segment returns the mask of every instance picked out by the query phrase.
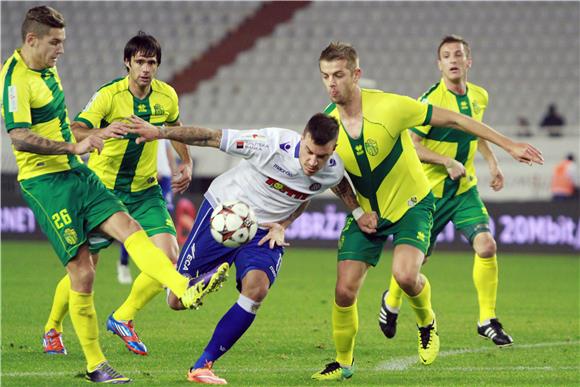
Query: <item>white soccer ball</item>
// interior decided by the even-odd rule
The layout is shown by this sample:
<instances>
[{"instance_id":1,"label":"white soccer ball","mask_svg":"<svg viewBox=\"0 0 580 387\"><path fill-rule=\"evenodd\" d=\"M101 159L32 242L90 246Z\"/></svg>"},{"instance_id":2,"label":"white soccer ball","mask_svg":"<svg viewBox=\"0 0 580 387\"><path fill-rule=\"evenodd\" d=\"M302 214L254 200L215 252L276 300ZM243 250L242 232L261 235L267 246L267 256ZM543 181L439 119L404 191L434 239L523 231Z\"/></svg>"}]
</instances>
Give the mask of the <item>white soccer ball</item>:
<instances>
[{"instance_id":1,"label":"white soccer ball","mask_svg":"<svg viewBox=\"0 0 580 387\"><path fill-rule=\"evenodd\" d=\"M257 231L258 226L256 217L252 209L245 203L241 201L228 201L217 206L212 213L210 221L210 228L212 236L217 242L222 244L227 247L237 247L253 239Z\"/></svg>"}]
</instances>

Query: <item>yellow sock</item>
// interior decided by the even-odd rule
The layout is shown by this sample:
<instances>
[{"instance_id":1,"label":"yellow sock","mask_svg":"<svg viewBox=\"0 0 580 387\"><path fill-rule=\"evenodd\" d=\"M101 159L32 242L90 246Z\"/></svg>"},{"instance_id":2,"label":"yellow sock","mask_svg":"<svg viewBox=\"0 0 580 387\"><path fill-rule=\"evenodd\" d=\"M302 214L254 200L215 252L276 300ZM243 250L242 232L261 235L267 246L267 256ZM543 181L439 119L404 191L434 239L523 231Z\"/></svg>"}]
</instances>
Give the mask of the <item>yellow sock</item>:
<instances>
[{"instance_id":1,"label":"yellow sock","mask_svg":"<svg viewBox=\"0 0 580 387\"><path fill-rule=\"evenodd\" d=\"M131 234L126 240L124 244L127 251L135 263L142 272L166 286L180 299L188 287L188 280L177 272L172 263L162 250L155 246L150 240L144 230L142 230Z\"/></svg>"},{"instance_id":2,"label":"yellow sock","mask_svg":"<svg viewBox=\"0 0 580 387\"><path fill-rule=\"evenodd\" d=\"M431 302L431 289L430 284L427 278L422 274L421 275L425 280L424 286L420 293L414 297L410 296L405 293L413 310L415 311L417 324L420 327L424 327L432 323L434 318L434 313L432 309Z\"/></svg>"},{"instance_id":3,"label":"yellow sock","mask_svg":"<svg viewBox=\"0 0 580 387\"><path fill-rule=\"evenodd\" d=\"M89 372L94 371L98 365L106 360L101 350L98 338L99 334L98 327L98 323L92 293L80 293L71 289L69 292L69 308L71 320L87 361L87 369Z\"/></svg>"},{"instance_id":4,"label":"yellow sock","mask_svg":"<svg viewBox=\"0 0 580 387\"><path fill-rule=\"evenodd\" d=\"M340 307L334 302L332 314L332 319L333 337L337 354L336 361L345 366L350 366L353 361L353 355L356 335L358 331L358 315L357 304L356 300L354 304L348 307Z\"/></svg>"},{"instance_id":5,"label":"yellow sock","mask_svg":"<svg viewBox=\"0 0 580 387\"><path fill-rule=\"evenodd\" d=\"M402 304L402 296L403 292L399 285L393 276L391 276L390 285L386 300L385 301L387 305L390 308L391 312L397 313L400 308Z\"/></svg>"},{"instance_id":6,"label":"yellow sock","mask_svg":"<svg viewBox=\"0 0 580 387\"><path fill-rule=\"evenodd\" d=\"M133 320L137 312L140 310L158 294L163 291L163 287L160 283L144 273L140 273L133 283L130 294L123 304L114 312L113 317L117 320L121 320L126 321Z\"/></svg>"},{"instance_id":7,"label":"yellow sock","mask_svg":"<svg viewBox=\"0 0 580 387\"><path fill-rule=\"evenodd\" d=\"M49 316L49 318L45 326L45 332L54 329L59 332L63 331L62 323L68 311L69 305L70 277L66 274L59 282L55 290L52 307Z\"/></svg>"},{"instance_id":8,"label":"yellow sock","mask_svg":"<svg viewBox=\"0 0 580 387\"><path fill-rule=\"evenodd\" d=\"M479 319L480 323L486 320L497 317L495 312L497 292L498 282L498 266L496 254L495 256L488 258L482 258L475 254L473 270L473 279L477 293L480 311L479 314Z\"/></svg>"}]
</instances>

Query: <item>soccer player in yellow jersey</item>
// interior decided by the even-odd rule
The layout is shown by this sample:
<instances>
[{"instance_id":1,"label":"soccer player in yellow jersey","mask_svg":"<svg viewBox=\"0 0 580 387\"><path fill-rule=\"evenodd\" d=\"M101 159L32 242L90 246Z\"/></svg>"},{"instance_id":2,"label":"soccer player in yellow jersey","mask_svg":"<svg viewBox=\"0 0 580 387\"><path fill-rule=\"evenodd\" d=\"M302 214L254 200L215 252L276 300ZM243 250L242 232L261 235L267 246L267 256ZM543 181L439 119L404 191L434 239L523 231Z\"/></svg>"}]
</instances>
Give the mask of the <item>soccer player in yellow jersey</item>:
<instances>
[{"instance_id":1,"label":"soccer player in yellow jersey","mask_svg":"<svg viewBox=\"0 0 580 387\"><path fill-rule=\"evenodd\" d=\"M0 75L2 115L11 140L19 170L18 177L23 196L70 277L70 290L66 299L72 323L87 361L86 378L89 382L112 383L126 383L130 380L111 368L102 352L98 339L98 328L92 290L95 268L89 252L88 233L98 230L122 242L139 268L148 275L167 286L189 306L195 305L200 295L198 286L190 286L188 280L176 271L164 253L152 243L137 222L127 214L127 208L102 183L96 175L84 165L77 155L103 149L103 139L93 134L77 143L71 131L61 83L55 66L59 57L64 52L65 20L59 12L47 5L28 9L22 25L23 44L4 64ZM59 348L60 336L54 330L45 340L53 341L54 347Z\"/></svg>"},{"instance_id":2,"label":"soccer player in yellow jersey","mask_svg":"<svg viewBox=\"0 0 580 387\"><path fill-rule=\"evenodd\" d=\"M473 271L473 279L478 296L479 306L479 319L477 331L483 337L492 340L497 346L510 346L514 341L503 329L496 316L495 310L498 281L498 267L496 255L496 243L489 229L489 219L487 211L479 196L474 165L475 153L478 149L488 163L492 178L491 187L497 191L503 187L504 179L496 158L487 141L472 135L450 128L427 126L415 127L411 129L411 136L435 197L435 210L429 250L426 255L430 256L435 244L437 237L449 221L469 240L475 252ZM421 97L420 101L449 109L481 121L488 104L488 95L486 90L467 81L467 75L472 63L470 48L467 42L459 36L451 35L443 38L438 48L438 66L443 78ZM379 320L380 327L388 338L394 337L396 330L396 321L402 301L402 292L396 281L392 277L389 289L384 295Z\"/></svg>"},{"instance_id":3,"label":"soccer player in yellow jersey","mask_svg":"<svg viewBox=\"0 0 580 387\"><path fill-rule=\"evenodd\" d=\"M155 125L180 125L177 93L171 86L155 78L161 59L161 46L153 36L141 32L128 41L124 50L124 61L128 74L101 87L94 95L72 124L72 131L79 141L94 134L106 140L101 153L93 152L88 161L88 167L95 172L110 192L120 199L135 219L143 228L153 243L167 255L174 265L177 261L178 249L175 229L157 180L157 141L144 144L135 144L135 135L127 134L122 122L123 118L134 114ZM164 289L159 282L142 273L135 280L128 298L107 320L107 329L121 338L129 350L138 355L147 355L147 348L135 332L133 321L136 313ZM66 303L70 282L66 274L57 286L50 315L45 327L45 332L62 332L62 323L67 311ZM172 182L176 192L183 192L190 184L192 163L186 145L175 141L174 146L183 161L179 168L179 177ZM98 262L98 252L112 243L111 239L94 233L88 240L93 261ZM45 353L53 349L45 345Z\"/></svg>"},{"instance_id":4,"label":"soccer player in yellow jersey","mask_svg":"<svg viewBox=\"0 0 580 387\"><path fill-rule=\"evenodd\" d=\"M392 234L394 247L392 271L416 315L418 330L418 350L422 364L431 364L438 354L439 344L435 315L431 307L430 285L426 277L419 272L429 245L434 199L428 180L424 173L407 128L431 124L435 127L452 127L489 140L503 148L519 161L543 163L541 152L528 144L516 143L486 125L461 114L416 101L410 98L375 90L362 89L357 85L361 75L357 53L351 45L333 42L321 52L319 66L324 85L332 102L325 112L339 120L340 128L336 151L342 159L356 191L360 206L348 216L339 241L337 280L332 315L333 337L337 354L336 360L311 377L318 380L340 380L351 377L355 338L358 328L357 296L369 267L377 265L384 242ZM373 213L379 218L375 233L369 234L362 232L354 220Z\"/></svg>"}]
</instances>

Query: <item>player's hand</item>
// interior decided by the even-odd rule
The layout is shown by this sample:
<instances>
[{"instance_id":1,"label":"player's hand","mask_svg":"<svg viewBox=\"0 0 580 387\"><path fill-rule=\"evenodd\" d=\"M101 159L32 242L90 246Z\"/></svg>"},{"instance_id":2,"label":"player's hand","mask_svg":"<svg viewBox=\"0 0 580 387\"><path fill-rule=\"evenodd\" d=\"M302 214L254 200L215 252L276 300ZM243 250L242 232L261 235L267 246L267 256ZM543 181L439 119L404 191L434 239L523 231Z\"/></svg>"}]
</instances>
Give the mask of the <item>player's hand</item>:
<instances>
[{"instance_id":1,"label":"player's hand","mask_svg":"<svg viewBox=\"0 0 580 387\"><path fill-rule=\"evenodd\" d=\"M378 223L378 216L376 212L372 211L373 212L365 212L357 221L358 226L362 231L366 233L371 234L375 233Z\"/></svg>"},{"instance_id":2,"label":"player's hand","mask_svg":"<svg viewBox=\"0 0 580 387\"><path fill-rule=\"evenodd\" d=\"M127 126L129 128L129 132L137 134L141 137L136 138L136 143L139 144L148 141L152 141L161 138L161 132L159 128L140 118L138 116L132 115L129 119Z\"/></svg>"},{"instance_id":3,"label":"player's hand","mask_svg":"<svg viewBox=\"0 0 580 387\"><path fill-rule=\"evenodd\" d=\"M278 223L263 223L259 226L269 228L268 234L263 237L258 243L258 246L261 246L265 243L269 241L269 246L271 250L276 246L280 246L285 247L290 245L285 241L285 228Z\"/></svg>"},{"instance_id":4,"label":"player's hand","mask_svg":"<svg viewBox=\"0 0 580 387\"><path fill-rule=\"evenodd\" d=\"M501 170L498 166L497 166L490 168L491 179L490 186L496 192L501 190L504 186L504 176Z\"/></svg>"},{"instance_id":5,"label":"player's hand","mask_svg":"<svg viewBox=\"0 0 580 387\"><path fill-rule=\"evenodd\" d=\"M188 163L183 163L178 166L178 170L173 174L171 183L173 191L177 193L182 193L186 191L190 184L192 180L192 162Z\"/></svg>"},{"instance_id":6,"label":"player's hand","mask_svg":"<svg viewBox=\"0 0 580 387\"><path fill-rule=\"evenodd\" d=\"M73 143L72 153L76 155L80 155L91 152L96 149L100 155L104 145L103 139L96 135L90 135L80 142L78 143Z\"/></svg>"},{"instance_id":7,"label":"player's hand","mask_svg":"<svg viewBox=\"0 0 580 387\"><path fill-rule=\"evenodd\" d=\"M111 138L123 138L129 131L129 129L125 123L116 121L112 123L108 126L98 131L97 135L104 140Z\"/></svg>"},{"instance_id":8,"label":"player's hand","mask_svg":"<svg viewBox=\"0 0 580 387\"><path fill-rule=\"evenodd\" d=\"M466 170L463 164L460 162L452 158L448 158L444 165L450 178L453 180L456 180L466 175Z\"/></svg>"},{"instance_id":9,"label":"player's hand","mask_svg":"<svg viewBox=\"0 0 580 387\"><path fill-rule=\"evenodd\" d=\"M544 163L544 159L540 150L529 144L525 143L512 143L507 150L510 155L517 161L531 165L534 163L541 165Z\"/></svg>"}]
</instances>

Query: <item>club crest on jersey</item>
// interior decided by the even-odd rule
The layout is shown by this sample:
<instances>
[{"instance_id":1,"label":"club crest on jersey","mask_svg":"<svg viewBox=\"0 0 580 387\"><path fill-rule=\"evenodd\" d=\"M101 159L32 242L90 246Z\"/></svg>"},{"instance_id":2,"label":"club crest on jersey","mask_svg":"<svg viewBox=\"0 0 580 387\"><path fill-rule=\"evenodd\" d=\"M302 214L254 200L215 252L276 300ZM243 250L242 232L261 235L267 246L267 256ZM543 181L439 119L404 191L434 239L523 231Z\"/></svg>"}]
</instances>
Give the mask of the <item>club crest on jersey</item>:
<instances>
[{"instance_id":1,"label":"club crest on jersey","mask_svg":"<svg viewBox=\"0 0 580 387\"><path fill-rule=\"evenodd\" d=\"M365 143L365 149L368 154L372 156L376 156L378 153L378 146L377 142L373 139L368 139Z\"/></svg>"},{"instance_id":2,"label":"club crest on jersey","mask_svg":"<svg viewBox=\"0 0 580 387\"><path fill-rule=\"evenodd\" d=\"M236 141L236 149L243 149L245 144L244 141Z\"/></svg>"},{"instance_id":3,"label":"club crest on jersey","mask_svg":"<svg viewBox=\"0 0 580 387\"><path fill-rule=\"evenodd\" d=\"M321 186L322 187L320 183L314 183L310 185L309 189L312 191L316 191L320 190Z\"/></svg>"},{"instance_id":4,"label":"club crest on jersey","mask_svg":"<svg viewBox=\"0 0 580 387\"><path fill-rule=\"evenodd\" d=\"M475 114L480 114L482 110L482 107L476 102L478 101L473 101L473 110Z\"/></svg>"},{"instance_id":5,"label":"club crest on jersey","mask_svg":"<svg viewBox=\"0 0 580 387\"><path fill-rule=\"evenodd\" d=\"M157 104L154 105L154 115L163 115L165 114L165 110L164 110L163 106L157 103Z\"/></svg>"},{"instance_id":6,"label":"club crest on jersey","mask_svg":"<svg viewBox=\"0 0 580 387\"><path fill-rule=\"evenodd\" d=\"M310 195L305 193L299 192L272 178L268 178L265 183L272 188L285 194L290 197L300 200L306 200Z\"/></svg>"}]
</instances>

